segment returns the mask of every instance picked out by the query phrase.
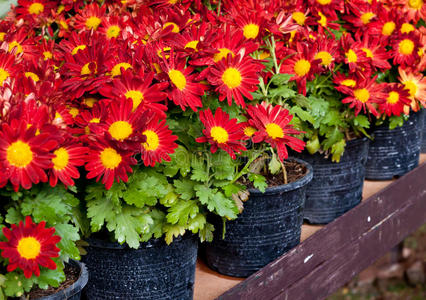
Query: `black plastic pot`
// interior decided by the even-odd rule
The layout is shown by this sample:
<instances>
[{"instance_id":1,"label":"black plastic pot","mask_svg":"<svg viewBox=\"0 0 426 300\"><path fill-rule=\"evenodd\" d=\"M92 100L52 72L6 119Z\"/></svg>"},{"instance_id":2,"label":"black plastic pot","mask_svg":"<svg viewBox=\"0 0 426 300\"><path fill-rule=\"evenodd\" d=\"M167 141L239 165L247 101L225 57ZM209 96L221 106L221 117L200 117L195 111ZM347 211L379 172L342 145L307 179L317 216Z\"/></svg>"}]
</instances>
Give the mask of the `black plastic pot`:
<instances>
[{"instance_id":1,"label":"black plastic pot","mask_svg":"<svg viewBox=\"0 0 426 300\"><path fill-rule=\"evenodd\" d=\"M89 275L86 267L83 263L73 260L69 260L69 264L79 268L80 272L79 278L71 285L65 289L59 291L54 294L39 298L35 298L38 300L78 300L81 298L81 294L83 289L87 284Z\"/></svg>"},{"instance_id":2,"label":"black plastic pot","mask_svg":"<svg viewBox=\"0 0 426 300\"><path fill-rule=\"evenodd\" d=\"M311 155L308 152L297 155L312 165L314 172L314 176L307 188L304 212L304 218L309 222L313 224L327 224L359 204L362 198L362 194L365 171L365 164L367 159L369 142L368 138L362 138L348 141L343 155L338 163L332 162L330 158L326 158L318 153Z\"/></svg>"},{"instance_id":3,"label":"black plastic pot","mask_svg":"<svg viewBox=\"0 0 426 300\"><path fill-rule=\"evenodd\" d=\"M423 125L422 138L421 149L421 153L426 153L426 108L423 108L421 112L421 113L423 116Z\"/></svg>"},{"instance_id":4,"label":"black plastic pot","mask_svg":"<svg viewBox=\"0 0 426 300\"><path fill-rule=\"evenodd\" d=\"M235 220L226 222L226 229L225 238L222 239L223 220L217 217L212 220L215 226L214 241L203 246L205 260L210 267L222 274L238 277L247 277L253 273L277 258L300 242L301 227L303 220L303 210L306 187L312 178L312 167L304 161L296 160L307 166L308 172L304 177L295 182L284 185L269 188L263 193L256 189L250 189L249 199L244 204L244 209L241 215Z\"/></svg>"},{"instance_id":5,"label":"black plastic pot","mask_svg":"<svg viewBox=\"0 0 426 300\"><path fill-rule=\"evenodd\" d=\"M375 128L372 134L374 140L371 142L366 167L366 179L375 180L386 180L403 175L418 166L419 160L421 140L421 135L423 128L423 118L420 112L411 114L408 120L400 127L390 130L387 124L382 125Z\"/></svg>"},{"instance_id":6,"label":"black plastic pot","mask_svg":"<svg viewBox=\"0 0 426 300\"><path fill-rule=\"evenodd\" d=\"M186 235L182 238L177 238L168 246L163 239L152 240L141 244L138 249L131 249L126 246L93 239L88 240L90 245L87 249L87 254L83 258L88 268L90 275L89 281L85 290L85 294L88 300L123 299L192 299L194 282L198 243L193 235Z\"/></svg>"}]
</instances>

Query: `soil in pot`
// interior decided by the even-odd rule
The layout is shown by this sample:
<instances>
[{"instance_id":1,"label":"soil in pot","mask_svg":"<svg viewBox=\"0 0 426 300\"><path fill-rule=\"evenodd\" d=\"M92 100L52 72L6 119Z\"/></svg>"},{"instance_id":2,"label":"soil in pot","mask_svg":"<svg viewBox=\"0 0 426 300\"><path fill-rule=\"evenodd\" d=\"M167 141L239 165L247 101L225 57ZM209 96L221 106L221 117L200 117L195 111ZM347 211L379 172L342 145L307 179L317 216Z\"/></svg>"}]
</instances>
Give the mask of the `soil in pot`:
<instances>
[{"instance_id":1,"label":"soil in pot","mask_svg":"<svg viewBox=\"0 0 426 300\"><path fill-rule=\"evenodd\" d=\"M418 166L420 153L421 139L421 133L423 129L423 118L421 112L411 114L408 120L400 127L390 130L387 124L382 125L375 128L372 134L374 140L370 143L370 147L366 167L366 179L373 180L387 180L401 176Z\"/></svg>"},{"instance_id":2,"label":"soil in pot","mask_svg":"<svg viewBox=\"0 0 426 300\"><path fill-rule=\"evenodd\" d=\"M300 243L301 226L303 221L303 209L305 198L306 185L312 178L312 168L304 161L296 160L306 168L306 174L301 178L289 184L270 187L263 193L256 189L249 189L250 194L249 198L244 204L244 209L238 219L226 222L225 238L222 240L223 226L223 220L215 216L210 220L215 226L213 242L203 244L203 254L208 266L222 274L238 277L247 277L263 267Z\"/></svg>"},{"instance_id":3,"label":"soil in pot","mask_svg":"<svg viewBox=\"0 0 426 300\"><path fill-rule=\"evenodd\" d=\"M79 300L81 297L81 293L88 280L88 273L86 267L81 263L74 261L69 261L71 262L65 265L64 272L66 276L66 280L57 288L50 287L44 290L39 288L32 289L28 295L29 299L50 300Z\"/></svg>"},{"instance_id":4,"label":"soil in pot","mask_svg":"<svg viewBox=\"0 0 426 300\"><path fill-rule=\"evenodd\" d=\"M326 158L322 155L318 153L312 155L307 153L296 155L312 165L314 172L313 180L309 184L307 188L304 213L304 217L310 224L327 224L359 204L362 198L362 194L365 172L365 165L368 153L369 140L364 138L348 141L343 155L338 163L332 162L331 158Z\"/></svg>"},{"instance_id":5,"label":"soil in pot","mask_svg":"<svg viewBox=\"0 0 426 300\"><path fill-rule=\"evenodd\" d=\"M82 257L90 272L90 278L85 293L86 297L91 300L118 299L192 299L198 244L196 238L192 235L177 238L169 246L162 239L141 243L139 249L130 249L125 245L92 239L88 240L90 246L86 248L88 254Z\"/></svg>"}]
</instances>

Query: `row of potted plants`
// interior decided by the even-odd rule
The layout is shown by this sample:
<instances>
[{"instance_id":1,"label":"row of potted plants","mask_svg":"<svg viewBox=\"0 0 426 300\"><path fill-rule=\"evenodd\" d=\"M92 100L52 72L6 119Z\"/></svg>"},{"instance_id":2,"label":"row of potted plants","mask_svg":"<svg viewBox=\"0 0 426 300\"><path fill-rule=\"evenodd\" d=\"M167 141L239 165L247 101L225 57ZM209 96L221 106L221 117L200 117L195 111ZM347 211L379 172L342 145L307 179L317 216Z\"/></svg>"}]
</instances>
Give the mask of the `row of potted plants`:
<instances>
[{"instance_id":1,"label":"row of potted plants","mask_svg":"<svg viewBox=\"0 0 426 300\"><path fill-rule=\"evenodd\" d=\"M303 218L312 223L328 223L360 202L364 178L386 179L402 175L418 165L422 126L421 107L426 106L425 51L425 5L411 2L317 0L295 1L192 1L140 0L76 1L21 0L0 24L0 192L4 204L0 211L0 261L0 296L39 298L49 294L64 281L69 286L63 297L78 297L87 280L86 267L77 272L73 261L82 259L90 272L85 293L88 299L188 299L192 297L198 241L203 242L202 255L213 269L232 276L248 276L299 243ZM72 274L83 275L74 284Z\"/></svg>"}]
</instances>

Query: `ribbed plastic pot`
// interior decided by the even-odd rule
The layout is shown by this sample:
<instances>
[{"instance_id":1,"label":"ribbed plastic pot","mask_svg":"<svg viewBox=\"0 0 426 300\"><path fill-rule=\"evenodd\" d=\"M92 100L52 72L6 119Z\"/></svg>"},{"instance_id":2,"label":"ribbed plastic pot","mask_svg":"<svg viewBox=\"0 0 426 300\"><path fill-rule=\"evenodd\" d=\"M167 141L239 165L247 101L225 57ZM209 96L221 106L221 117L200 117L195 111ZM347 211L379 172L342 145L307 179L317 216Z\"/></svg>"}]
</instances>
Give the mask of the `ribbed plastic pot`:
<instances>
[{"instance_id":1,"label":"ribbed plastic pot","mask_svg":"<svg viewBox=\"0 0 426 300\"><path fill-rule=\"evenodd\" d=\"M426 153L426 108L423 108L421 112L423 116L423 125L422 138L421 149L421 153Z\"/></svg>"},{"instance_id":2,"label":"ribbed plastic pot","mask_svg":"<svg viewBox=\"0 0 426 300\"><path fill-rule=\"evenodd\" d=\"M65 289L59 291L54 294L39 298L35 298L38 300L78 300L81 298L81 294L83 289L87 284L89 275L86 267L83 263L73 260L69 260L69 264L79 268L80 272L79 277L74 283Z\"/></svg>"},{"instance_id":3,"label":"ribbed plastic pot","mask_svg":"<svg viewBox=\"0 0 426 300\"><path fill-rule=\"evenodd\" d=\"M312 167L304 161L296 160L307 167L308 171L304 177L294 182L276 187L267 188L264 194L256 189L249 189L250 197L244 204L244 209L241 215L235 220L226 222L225 238L222 240L223 219L215 217L212 221L215 226L213 242L203 245L204 257L209 267L222 274L238 277L247 277L277 258L290 249L300 243L301 226L303 221L303 210L306 187L312 178Z\"/></svg>"},{"instance_id":4,"label":"ribbed plastic pot","mask_svg":"<svg viewBox=\"0 0 426 300\"><path fill-rule=\"evenodd\" d=\"M403 175L418 166L419 160L421 141L421 135L423 128L423 118L421 112L411 114L408 120L400 127L390 130L387 124L376 127L372 133L374 140L370 143L370 147L366 167L366 179L375 180L386 180Z\"/></svg>"},{"instance_id":5,"label":"ribbed plastic pot","mask_svg":"<svg viewBox=\"0 0 426 300\"><path fill-rule=\"evenodd\" d=\"M362 194L365 171L365 164L367 160L369 141L366 137L348 141L343 155L338 163L332 162L330 158L325 158L323 155L317 154L302 153L297 155L312 165L314 172L314 176L307 188L304 212L304 219L313 224L327 224L359 204L362 198Z\"/></svg>"},{"instance_id":6,"label":"ribbed plastic pot","mask_svg":"<svg viewBox=\"0 0 426 300\"><path fill-rule=\"evenodd\" d=\"M177 238L169 246L161 239L152 240L145 243L141 243L139 249L132 249L126 246L93 239L88 240L90 245L87 249L87 254L83 259L87 266L90 274L89 281L85 290L85 296L90 300L121 299L180 299L184 300L193 298L193 291L198 244L194 235L186 235L182 238Z\"/></svg>"}]
</instances>

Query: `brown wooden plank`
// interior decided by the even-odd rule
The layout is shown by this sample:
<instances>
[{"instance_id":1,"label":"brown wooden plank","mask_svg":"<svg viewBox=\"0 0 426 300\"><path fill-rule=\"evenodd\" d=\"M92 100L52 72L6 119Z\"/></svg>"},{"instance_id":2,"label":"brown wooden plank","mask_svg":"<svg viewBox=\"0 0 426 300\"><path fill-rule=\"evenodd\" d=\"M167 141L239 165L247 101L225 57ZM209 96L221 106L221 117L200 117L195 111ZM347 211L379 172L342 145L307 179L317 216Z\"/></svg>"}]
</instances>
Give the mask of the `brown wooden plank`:
<instances>
[{"instance_id":1,"label":"brown wooden plank","mask_svg":"<svg viewBox=\"0 0 426 300\"><path fill-rule=\"evenodd\" d=\"M369 232L380 232L379 228L384 224L392 221L397 211L405 211L408 202L412 204L426 200L426 164L423 165L396 181L380 192L374 195L340 218L326 226L297 247L259 271L218 298L219 299L270 299L295 285L315 270L320 270L322 266L326 267L328 260L336 260L338 256L345 261L338 253L342 250L352 252L357 250L362 252L359 248L361 237L370 236ZM400 224L406 224L405 231L398 227L399 232L412 232L417 228L418 216L415 223L405 223L398 219ZM377 252L377 258L385 253L393 245L387 245L381 253ZM349 269L350 277L356 274L356 269ZM335 284L341 286L348 279L342 277L342 281ZM384 235L393 235L387 231L380 234ZM403 236L397 235L398 241L402 240ZM419 216L423 218L422 222L426 221L425 216ZM343 264L340 261L339 266Z\"/></svg>"}]
</instances>

